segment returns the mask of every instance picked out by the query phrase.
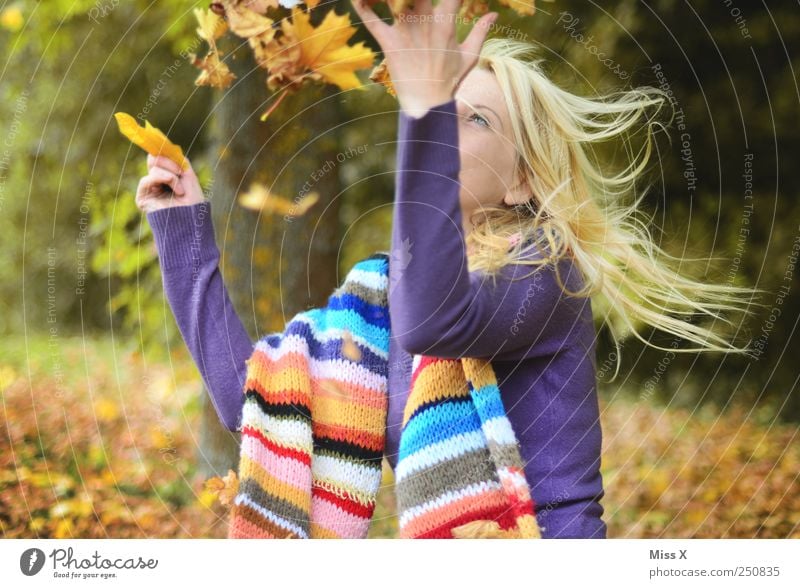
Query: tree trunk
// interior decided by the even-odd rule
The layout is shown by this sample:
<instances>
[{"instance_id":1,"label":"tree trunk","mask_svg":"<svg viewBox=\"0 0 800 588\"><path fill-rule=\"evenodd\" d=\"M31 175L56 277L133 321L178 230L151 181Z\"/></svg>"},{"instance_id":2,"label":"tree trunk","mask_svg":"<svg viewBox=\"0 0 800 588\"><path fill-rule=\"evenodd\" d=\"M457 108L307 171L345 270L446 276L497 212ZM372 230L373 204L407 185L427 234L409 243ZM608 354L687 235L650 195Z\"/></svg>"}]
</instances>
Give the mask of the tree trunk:
<instances>
[{"instance_id":1,"label":"tree trunk","mask_svg":"<svg viewBox=\"0 0 800 588\"><path fill-rule=\"evenodd\" d=\"M336 154L340 151L337 133L333 131L342 115L334 87L307 86L300 93L287 96L264 123L258 119L277 97L266 87L266 71L256 67L249 47L230 34L218 42L229 66L238 77L228 90L215 90L209 162L213 171L213 188L208 195L212 202L212 217L222 256L220 266L232 303L254 342L266 333L283 330L285 323L299 311L323 304L336 284L339 224L338 180ZM205 390L197 465L205 476L224 475L230 469L237 471L240 433L232 433L223 427ZM272 193L294 202L308 191L319 191L320 201L303 216L286 221L282 214L260 213L240 207L236 196L248 190L252 182L260 182Z\"/></svg>"}]
</instances>

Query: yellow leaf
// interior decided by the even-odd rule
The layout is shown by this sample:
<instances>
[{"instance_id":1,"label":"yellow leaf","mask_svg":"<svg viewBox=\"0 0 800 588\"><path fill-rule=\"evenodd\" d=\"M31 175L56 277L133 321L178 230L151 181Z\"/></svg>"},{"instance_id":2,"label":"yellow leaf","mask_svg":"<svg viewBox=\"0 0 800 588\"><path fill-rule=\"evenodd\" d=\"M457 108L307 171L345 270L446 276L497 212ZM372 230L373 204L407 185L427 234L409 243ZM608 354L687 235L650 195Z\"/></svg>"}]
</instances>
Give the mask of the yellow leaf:
<instances>
[{"instance_id":1,"label":"yellow leaf","mask_svg":"<svg viewBox=\"0 0 800 588\"><path fill-rule=\"evenodd\" d=\"M0 14L0 26L10 31L15 32L19 31L22 27L24 23L24 19L21 10L17 7L13 6L4 9Z\"/></svg>"},{"instance_id":2,"label":"yellow leaf","mask_svg":"<svg viewBox=\"0 0 800 588\"><path fill-rule=\"evenodd\" d=\"M361 352L358 346L355 344L349 331L345 330L343 333L343 340L342 351L345 356L353 361L359 361L361 358Z\"/></svg>"},{"instance_id":3,"label":"yellow leaf","mask_svg":"<svg viewBox=\"0 0 800 588\"><path fill-rule=\"evenodd\" d=\"M47 520L42 517L33 517L29 523L29 530L34 532L38 532L42 530L46 527Z\"/></svg>"},{"instance_id":4,"label":"yellow leaf","mask_svg":"<svg viewBox=\"0 0 800 588\"><path fill-rule=\"evenodd\" d=\"M73 512L80 517L88 517L92 515L94 511L92 498L88 494L82 493L79 498L76 498L73 502Z\"/></svg>"},{"instance_id":5,"label":"yellow leaf","mask_svg":"<svg viewBox=\"0 0 800 588\"><path fill-rule=\"evenodd\" d=\"M206 480L204 487L204 491L218 497L221 503L225 506L230 506L238 492L239 484L237 474L230 468L228 473L225 477L221 478L217 476ZM203 502L203 496L201 495L201 502Z\"/></svg>"},{"instance_id":6,"label":"yellow leaf","mask_svg":"<svg viewBox=\"0 0 800 588\"><path fill-rule=\"evenodd\" d=\"M132 116L123 112L116 112L115 116L121 133L132 142L154 156L163 155L178 164L183 170L188 169L188 163L180 146L176 145L169 140L163 132L146 121L143 129Z\"/></svg>"},{"instance_id":7,"label":"yellow leaf","mask_svg":"<svg viewBox=\"0 0 800 588\"><path fill-rule=\"evenodd\" d=\"M63 519L58 522L56 529L54 533L54 537L60 539L73 537L73 522L69 519Z\"/></svg>"},{"instance_id":8,"label":"yellow leaf","mask_svg":"<svg viewBox=\"0 0 800 588\"><path fill-rule=\"evenodd\" d=\"M393 84L391 80L386 60L384 59L380 64L373 69L368 78L373 82L382 84L389 94L396 97L396 92Z\"/></svg>"},{"instance_id":9,"label":"yellow leaf","mask_svg":"<svg viewBox=\"0 0 800 588\"><path fill-rule=\"evenodd\" d=\"M317 29L310 24L310 14L295 6L292 10L292 21L285 20L281 23L285 37L284 44L292 45L297 44L300 52L299 61L303 68L311 71L311 77L321 77L344 90L361 88L362 84L355 74L355 70L372 66L376 55L362 41L353 46L348 46L347 42L357 29L351 26L349 14L338 15L332 8L327 14Z\"/></svg>"},{"instance_id":10,"label":"yellow leaf","mask_svg":"<svg viewBox=\"0 0 800 588\"><path fill-rule=\"evenodd\" d=\"M195 82L196 86L208 86L221 89L225 89L229 87L232 82L238 77L231 72L226 64L219 59L219 55L216 51L212 51L201 60L194 54L190 52L191 64L202 70Z\"/></svg>"},{"instance_id":11,"label":"yellow leaf","mask_svg":"<svg viewBox=\"0 0 800 588\"><path fill-rule=\"evenodd\" d=\"M105 485L110 486L116 485L117 481L116 477L110 469L104 469L100 477L101 480Z\"/></svg>"},{"instance_id":12,"label":"yellow leaf","mask_svg":"<svg viewBox=\"0 0 800 588\"><path fill-rule=\"evenodd\" d=\"M297 202L293 202L269 192L266 187L259 183L253 183L247 192L239 196L238 202L242 206L251 210L262 211L291 216L300 216L306 213L319 199L319 194L315 192L308 193Z\"/></svg>"},{"instance_id":13,"label":"yellow leaf","mask_svg":"<svg viewBox=\"0 0 800 588\"><path fill-rule=\"evenodd\" d=\"M107 422L115 420L119 415L119 411L116 403L106 398L99 398L94 405L94 410L95 414L100 421Z\"/></svg>"},{"instance_id":14,"label":"yellow leaf","mask_svg":"<svg viewBox=\"0 0 800 588\"><path fill-rule=\"evenodd\" d=\"M2 391L9 387L17 378L17 375L13 367L9 366L0 366L0 391Z\"/></svg>"},{"instance_id":15,"label":"yellow leaf","mask_svg":"<svg viewBox=\"0 0 800 588\"><path fill-rule=\"evenodd\" d=\"M273 20L260 14L248 7L243 3L234 3L229 0L223 2L225 9L225 16L232 32L243 38L247 38L263 34L272 28Z\"/></svg>"},{"instance_id":16,"label":"yellow leaf","mask_svg":"<svg viewBox=\"0 0 800 588\"><path fill-rule=\"evenodd\" d=\"M210 490L202 490L199 494L197 500L204 508L208 509L212 507L214 503L217 499L218 493Z\"/></svg>"},{"instance_id":17,"label":"yellow leaf","mask_svg":"<svg viewBox=\"0 0 800 588\"><path fill-rule=\"evenodd\" d=\"M150 430L150 440L152 445L157 448L166 448L171 446L172 442L169 436L166 435L163 429L159 426L153 426Z\"/></svg>"},{"instance_id":18,"label":"yellow leaf","mask_svg":"<svg viewBox=\"0 0 800 588\"><path fill-rule=\"evenodd\" d=\"M200 26L197 29L198 35L206 41L211 42L219 38L227 31L228 27L227 22L213 11L209 9L204 10L196 7L194 11L195 16Z\"/></svg>"},{"instance_id":19,"label":"yellow leaf","mask_svg":"<svg viewBox=\"0 0 800 588\"><path fill-rule=\"evenodd\" d=\"M38 488L50 488L54 481L51 476L48 472L36 472L29 475L28 479L32 485Z\"/></svg>"}]
</instances>

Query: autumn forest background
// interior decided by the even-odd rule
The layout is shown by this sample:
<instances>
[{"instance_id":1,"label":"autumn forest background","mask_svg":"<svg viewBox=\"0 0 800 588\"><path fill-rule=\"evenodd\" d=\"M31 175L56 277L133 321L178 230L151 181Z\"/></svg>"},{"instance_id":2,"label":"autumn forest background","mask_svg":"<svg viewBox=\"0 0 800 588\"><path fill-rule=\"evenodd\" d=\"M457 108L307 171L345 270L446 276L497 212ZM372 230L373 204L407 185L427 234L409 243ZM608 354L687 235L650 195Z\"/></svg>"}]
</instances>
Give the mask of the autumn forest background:
<instances>
[{"instance_id":1,"label":"autumn forest background","mask_svg":"<svg viewBox=\"0 0 800 588\"><path fill-rule=\"evenodd\" d=\"M195 84L210 44L199 36L195 9L209 10L209 3L175 0L50 0L6 2L0 8L0 239L3 253L0 275L0 535L9 537L225 537L227 510L210 481L237 467L238 438L221 426L164 298L157 255L148 223L133 201L139 178L146 174L145 154L119 134L113 113L140 114L185 149L210 196L223 276L233 302L252 339L281 327L295 313L322 302L352 262L389 244L398 103L384 86L370 79L371 66L355 71L363 88L343 88L321 78L285 95L270 87L251 47L229 31L215 40L221 59L235 78L226 88ZM571 91L594 95L643 84L670 89L686 129L660 133L648 178L652 185L644 202L659 244L674 255L715 258L691 267L709 280L758 287L768 291L740 329L760 345L758 357L668 353L644 346L633 336L624 342L620 375L611 383L616 353L606 329L598 323L598 372L604 440L605 516L611 537L800 537L800 396L796 361L799 303L796 265L800 242L798 83L800 16L792 3L756 4L707 0L538 1L533 17L491 0L489 9L501 12L490 36L512 36L542 43L554 78ZM311 182L320 201L293 220L243 205L242 196L258 184L290 200ZM388 465L370 537L394 537L397 527ZM317 27L329 9L349 17L356 31L348 42L379 50L346 0L317 3L310 20ZM642 332L660 346L682 346L666 334ZM264 122L260 117L281 98Z\"/></svg>"}]
</instances>

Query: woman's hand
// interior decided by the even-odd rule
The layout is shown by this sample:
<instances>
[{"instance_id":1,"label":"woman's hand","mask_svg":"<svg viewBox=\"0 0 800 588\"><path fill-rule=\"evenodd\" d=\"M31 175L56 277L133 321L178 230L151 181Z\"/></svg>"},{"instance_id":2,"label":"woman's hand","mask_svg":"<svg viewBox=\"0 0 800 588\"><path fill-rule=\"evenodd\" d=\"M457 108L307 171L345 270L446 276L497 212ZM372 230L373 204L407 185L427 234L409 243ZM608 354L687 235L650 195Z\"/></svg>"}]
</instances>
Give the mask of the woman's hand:
<instances>
[{"instance_id":1,"label":"woman's hand","mask_svg":"<svg viewBox=\"0 0 800 588\"><path fill-rule=\"evenodd\" d=\"M381 46L401 108L412 117L419 118L432 107L452 100L457 86L477 62L481 48L491 25L497 18L497 12L484 14L477 22L463 43L458 44L456 37L456 17L462 0L440 0L437 6L433 7L432 0L415 0L415 8L397 13L392 26L384 23L363 0L353 0L353 6L367 28Z\"/></svg>"},{"instance_id":2,"label":"woman's hand","mask_svg":"<svg viewBox=\"0 0 800 588\"><path fill-rule=\"evenodd\" d=\"M137 189L136 200L137 207L145 213L175 206L187 206L206 201L198 179L190 163L187 170L181 170L179 165L163 155L155 156L148 154L147 158L148 174L141 178Z\"/></svg>"}]
</instances>

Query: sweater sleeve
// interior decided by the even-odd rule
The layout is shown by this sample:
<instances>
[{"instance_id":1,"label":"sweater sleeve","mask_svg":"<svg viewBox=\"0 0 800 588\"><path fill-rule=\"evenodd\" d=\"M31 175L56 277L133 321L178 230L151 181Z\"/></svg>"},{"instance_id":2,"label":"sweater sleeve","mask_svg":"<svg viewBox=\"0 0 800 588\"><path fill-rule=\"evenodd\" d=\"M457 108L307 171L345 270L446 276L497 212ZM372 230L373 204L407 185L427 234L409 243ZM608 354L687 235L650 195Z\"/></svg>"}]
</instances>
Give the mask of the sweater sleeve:
<instances>
[{"instance_id":1,"label":"sweater sleeve","mask_svg":"<svg viewBox=\"0 0 800 588\"><path fill-rule=\"evenodd\" d=\"M219 269L220 252L216 244L211 217L210 200L193 205L174 207L148 212L146 216L153 232L161 269L165 294L183 338L210 393L213 404L222 423L229 431L239 430L244 399L243 388L246 375L246 361L252 353L253 344L231 303Z\"/></svg>"},{"instance_id":2,"label":"sweater sleeve","mask_svg":"<svg viewBox=\"0 0 800 588\"><path fill-rule=\"evenodd\" d=\"M496 284L480 271L469 272L459 199L460 185L459 125L455 101L453 99L429 110L419 118L411 117L401 110L399 116L395 204L391 239L390 276L390 312L394 336L407 352L449 358L474 357L509 360L554 353L564 346L580 311L580 304L565 302L552 264L537 268L531 265L510 264L501 269ZM559 263L561 278L574 288L576 276L563 258ZM533 258L541 255L532 245L524 257Z\"/></svg>"}]
</instances>

